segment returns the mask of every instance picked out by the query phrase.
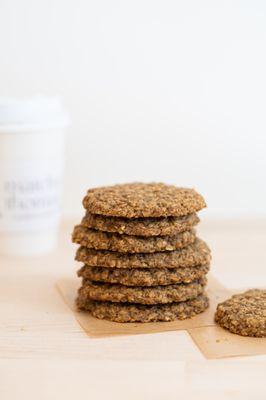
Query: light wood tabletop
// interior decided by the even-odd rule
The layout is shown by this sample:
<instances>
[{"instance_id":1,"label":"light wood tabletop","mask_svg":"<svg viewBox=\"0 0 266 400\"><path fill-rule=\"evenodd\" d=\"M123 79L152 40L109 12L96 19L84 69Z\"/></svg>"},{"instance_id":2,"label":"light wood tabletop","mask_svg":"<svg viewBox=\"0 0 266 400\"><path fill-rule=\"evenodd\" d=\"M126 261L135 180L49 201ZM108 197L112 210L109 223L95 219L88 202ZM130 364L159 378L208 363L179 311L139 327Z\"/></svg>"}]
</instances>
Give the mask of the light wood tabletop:
<instances>
[{"instance_id":1,"label":"light wood tabletop","mask_svg":"<svg viewBox=\"0 0 266 400\"><path fill-rule=\"evenodd\" d=\"M72 399L76 398L103 399L138 398L169 399L182 397L201 399L213 398L220 399L265 399L266 356L228 358L216 360L206 360L186 331L103 338L91 338L86 335L58 294L54 284L59 278L70 277L77 279L75 273L79 265L74 261L75 246L71 244L70 235L73 223L66 223L62 226L58 250L49 255L29 258L0 257L0 400L30 399ZM266 221L204 221L199 228L200 236L207 241L213 252L212 271L213 275L229 288L240 288L266 286Z\"/></svg>"}]
</instances>

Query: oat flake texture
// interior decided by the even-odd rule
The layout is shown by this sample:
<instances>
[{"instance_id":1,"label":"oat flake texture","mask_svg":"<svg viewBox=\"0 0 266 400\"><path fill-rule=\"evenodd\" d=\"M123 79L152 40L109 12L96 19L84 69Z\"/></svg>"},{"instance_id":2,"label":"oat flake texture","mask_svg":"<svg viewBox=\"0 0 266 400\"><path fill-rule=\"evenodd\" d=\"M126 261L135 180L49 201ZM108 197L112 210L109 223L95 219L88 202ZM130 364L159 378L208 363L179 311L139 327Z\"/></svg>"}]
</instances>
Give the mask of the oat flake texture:
<instances>
[{"instance_id":1,"label":"oat flake texture","mask_svg":"<svg viewBox=\"0 0 266 400\"><path fill-rule=\"evenodd\" d=\"M167 285L181 283L189 283L193 281L204 277L209 270L209 265L171 269L165 268L153 268L149 269L141 268L130 268L126 269L99 267L92 267L84 265L78 272L78 275L84 279L91 281L110 283L117 283L128 286L150 286Z\"/></svg>"},{"instance_id":2,"label":"oat flake texture","mask_svg":"<svg viewBox=\"0 0 266 400\"><path fill-rule=\"evenodd\" d=\"M111 321L123 323L140 322L144 323L160 321L167 322L175 320L183 320L194 316L206 310L210 304L208 298L204 293L195 298L184 302L150 305L123 303L102 302L89 300L78 295L76 302L78 309L88 311L95 317L101 319L106 319Z\"/></svg>"},{"instance_id":3,"label":"oat flake texture","mask_svg":"<svg viewBox=\"0 0 266 400\"><path fill-rule=\"evenodd\" d=\"M196 238L194 243L178 250L174 251L147 253L142 253L130 254L111 251L89 249L83 246L78 248L75 259L89 266L97 266L111 268L174 268L193 267L193 266L209 264L211 260L211 253L209 248L203 240Z\"/></svg>"},{"instance_id":4,"label":"oat flake texture","mask_svg":"<svg viewBox=\"0 0 266 400\"><path fill-rule=\"evenodd\" d=\"M88 248L92 248L98 250L109 250L124 253L151 253L159 251L170 251L185 247L195 241L195 231L193 230L182 232L173 236L160 236L145 238L138 236L122 235L115 233L111 233L99 231L85 227L81 225L77 225L74 229L72 238L73 242Z\"/></svg>"},{"instance_id":5,"label":"oat flake texture","mask_svg":"<svg viewBox=\"0 0 266 400\"><path fill-rule=\"evenodd\" d=\"M113 302L124 302L144 304L158 304L185 301L194 298L203 293L206 283L206 278L203 278L187 284L179 284L163 286L147 287L132 287L116 284L100 283L85 281L79 291L79 296L80 296L89 300L108 301Z\"/></svg>"},{"instance_id":6,"label":"oat flake texture","mask_svg":"<svg viewBox=\"0 0 266 400\"><path fill-rule=\"evenodd\" d=\"M130 218L153 217L164 217L173 216L178 217L190 214L198 211L207 206L202 196L193 189L177 187L173 185L168 185L161 183L132 183L130 184L123 184L106 187L92 189L88 190L87 194L83 200L83 207L93 214L99 214L109 216L113 216Z\"/></svg>"},{"instance_id":7,"label":"oat flake texture","mask_svg":"<svg viewBox=\"0 0 266 400\"><path fill-rule=\"evenodd\" d=\"M236 294L229 299L219 304L218 304L215 316L215 321L221 326L232 332L243 336L266 337L266 290L253 289L240 294Z\"/></svg>"},{"instance_id":8,"label":"oat flake texture","mask_svg":"<svg viewBox=\"0 0 266 400\"><path fill-rule=\"evenodd\" d=\"M85 227L107 232L148 237L153 236L170 236L192 229L200 220L196 213L193 213L185 216L179 217L142 218L136 218L108 217L87 212L82 220L81 224Z\"/></svg>"}]
</instances>

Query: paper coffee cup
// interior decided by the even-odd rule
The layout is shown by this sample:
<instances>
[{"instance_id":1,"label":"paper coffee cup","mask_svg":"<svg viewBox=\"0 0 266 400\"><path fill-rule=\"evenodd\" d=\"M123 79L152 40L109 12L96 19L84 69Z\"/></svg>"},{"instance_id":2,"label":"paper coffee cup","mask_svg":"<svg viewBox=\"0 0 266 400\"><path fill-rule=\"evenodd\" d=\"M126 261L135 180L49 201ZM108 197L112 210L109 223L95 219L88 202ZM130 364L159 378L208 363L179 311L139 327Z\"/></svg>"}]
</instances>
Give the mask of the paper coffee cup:
<instances>
[{"instance_id":1,"label":"paper coffee cup","mask_svg":"<svg viewBox=\"0 0 266 400\"><path fill-rule=\"evenodd\" d=\"M32 98L20 100L10 99L0 99L0 254L21 255L39 254L49 251L55 246L57 239L57 234L61 211L61 198L64 163L64 131L69 121L59 98L37 96Z\"/></svg>"}]
</instances>

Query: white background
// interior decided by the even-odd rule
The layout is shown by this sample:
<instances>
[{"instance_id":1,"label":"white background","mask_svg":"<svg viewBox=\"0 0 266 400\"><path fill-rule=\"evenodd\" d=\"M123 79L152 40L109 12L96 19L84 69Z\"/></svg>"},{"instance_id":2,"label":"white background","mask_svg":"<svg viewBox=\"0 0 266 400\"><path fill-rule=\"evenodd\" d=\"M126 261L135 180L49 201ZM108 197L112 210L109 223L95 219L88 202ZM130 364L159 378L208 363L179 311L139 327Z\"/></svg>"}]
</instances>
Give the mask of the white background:
<instances>
[{"instance_id":1,"label":"white background","mask_svg":"<svg viewBox=\"0 0 266 400\"><path fill-rule=\"evenodd\" d=\"M2 95L61 94L72 119L72 124L67 137L67 160L64 202L64 214L68 216L82 213L81 200L88 187L126 181L166 181L179 185L196 187L207 199L209 209L206 214L211 218L266 217L266 119L266 3L262 0L239 1L123 0L45 0L0 0L0 91Z\"/></svg>"}]
</instances>

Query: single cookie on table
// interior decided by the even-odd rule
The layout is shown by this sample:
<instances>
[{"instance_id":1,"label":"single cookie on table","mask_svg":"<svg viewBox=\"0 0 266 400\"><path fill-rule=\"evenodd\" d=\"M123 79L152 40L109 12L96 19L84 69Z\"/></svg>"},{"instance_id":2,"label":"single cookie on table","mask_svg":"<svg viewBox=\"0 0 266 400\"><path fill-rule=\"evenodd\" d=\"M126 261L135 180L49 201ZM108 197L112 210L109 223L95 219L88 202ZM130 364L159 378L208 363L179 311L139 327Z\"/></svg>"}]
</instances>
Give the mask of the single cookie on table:
<instances>
[{"instance_id":1,"label":"single cookie on table","mask_svg":"<svg viewBox=\"0 0 266 400\"><path fill-rule=\"evenodd\" d=\"M164 286L144 287L131 287L123 285L85 281L79 291L79 296L85 298L92 300L116 302L124 302L146 304L156 304L176 302L185 301L189 299L194 298L203 293L207 280L206 278L202 278L193 282L185 284L177 284Z\"/></svg>"},{"instance_id":2,"label":"single cookie on table","mask_svg":"<svg viewBox=\"0 0 266 400\"><path fill-rule=\"evenodd\" d=\"M215 321L222 327L227 329L233 333L244 336L261 337L266 337L266 290L252 289L240 294L236 294L227 300L219 304L218 304L215 316Z\"/></svg>"},{"instance_id":3,"label":"single cookie on table","mask_svg":"<svg viewBox=\"0 0 266 400\"><path fill-rule=\"evenodd\" d=\"M161 251L170 251L187 246L195 241L195 231L193 230L182 232L174 236L158 236L146 238L137 236L123 235L116 233L109 233L86 228L81 225L77 225L74 229L72 237L73 242L88 248L92 248L98 250L106 250L115 251L123 253L149 253Z\"/></svg>"},{"instance_id":4,"label":"single cookie on table","mask_svg":"<svg viewBox=\"0 0 266 400\"><path fill-rule=\"evenodd\" d=\"M83 207L93 214L99 214L109 216L130 218L155 217L166 217L173 216L178 217L190 214L198 211L207 206L202 196L193 189L177 187L173 185L168 185L161 183L132 183L130 184L123 184L106 187L96 188L88 190L87 194L83 200Z\"/></svg>"},{"instance_id":5,"label":"single cookie on table","mask_svg":"<svg viewBox=\"0 0 266 400\"><path fill-rule=\"evenodd\" d=\"M78 309L88 311L95 317L101 319L106 319L111 321L123 323L138 322L146 323L151 322L162 321L167 322L177 320L182 320L190 318L205 311L209 305L209 299L204 293L195 298L184 302L175 302L166 304L146 305L139 304L119 303L92 301L79 295L76 301Z\"/></svg>"},{"instance_id":6,"label":"single cookie on table","mask_svg":"<svg viewBox=\"0 0 266 400\"><path fill-rule=\"evenodd\" d=\"M189 283L204 277L209 272L209 265L205 265L172 269L164 268L153 268L149 269L137 268L129 268L119 269L115 268L93 267L84 265L78 272L78 276L86 280L97 282L116 283L128 286L149 286L168 285L180 283Z\"/></svg>"},{"instance_id":7,"label":"single cookie on table","mask_svg":"<svg viewBox=\"0 0 266 400\"><path fill-rule=\"evenodd\" d=\"M193 267L193 266L209 264L211 260L211 253L209 248L203 240L196 238L194 243L178 250L169 252L139 253L133 254L129 254L110 251L90 249L82 246L77 251L75 259L82 262L87 265L92 266L97 266L111 268L176 268Z\"/></svg>"},{"instance_id":8,"label":"single cookie on table","mask_svg":"<svg viewBox=\"0 0 266 400\"><path fill-rule=\"evenodd\" d=\"M81 225L85 226L85 227L107 232L131 235L136 236L143 236L147 237L152 236L171 236L192 229L200 220L196 213L194 213L180 217L171 217L149 218L136 218L134 219L118 217L108 217L87 212L82 221Z\"/></svg>"}]
</instances>

